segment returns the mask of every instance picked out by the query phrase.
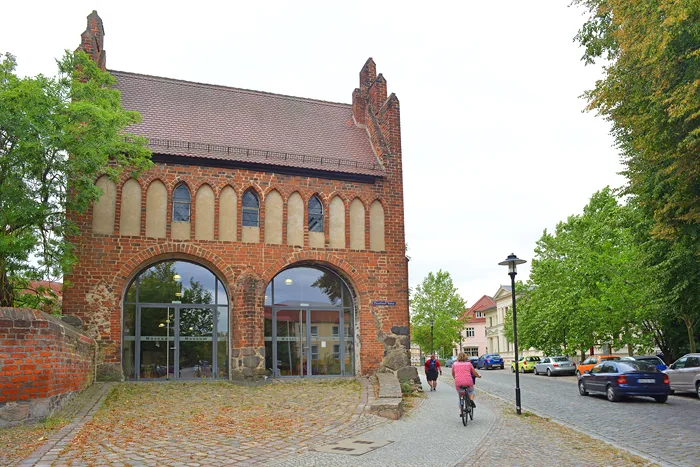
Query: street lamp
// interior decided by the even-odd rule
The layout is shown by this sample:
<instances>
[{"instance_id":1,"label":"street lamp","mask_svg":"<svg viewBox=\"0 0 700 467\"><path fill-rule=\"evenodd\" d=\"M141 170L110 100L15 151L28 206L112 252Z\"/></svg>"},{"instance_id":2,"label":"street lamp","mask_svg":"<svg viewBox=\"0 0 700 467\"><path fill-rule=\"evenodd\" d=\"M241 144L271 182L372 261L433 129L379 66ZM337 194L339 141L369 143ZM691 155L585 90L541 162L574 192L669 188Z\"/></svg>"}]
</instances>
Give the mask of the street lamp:
<instances>
[{"instance_id":1,"label":"street lamp","mask_svg":"<svg viewBox=\"0 0 700 467\"><path fill-rule=\"evenodd\" d=\"M514 350L516 385L516 411L519 416L521 413L521 402L519 380L519 372L517 367L518 357L517 330L516 306L515 277L517 273L517 264L523 264L527 261L518 258L513 252L506 258L507 259L497 264L504 266L508 266L508 273L511 278L513 315Z\"/></svg>"},{"instance_id":2,"label":"street lamp","mask_svg":"<svg viewBox=\"0 0 700 467\"><path fill-rule=\"evenodd\" d=\"M434 352L434 319L432 319L430 320L431 330L431 354L435 353Z\"/></svg>"}]
</instances>

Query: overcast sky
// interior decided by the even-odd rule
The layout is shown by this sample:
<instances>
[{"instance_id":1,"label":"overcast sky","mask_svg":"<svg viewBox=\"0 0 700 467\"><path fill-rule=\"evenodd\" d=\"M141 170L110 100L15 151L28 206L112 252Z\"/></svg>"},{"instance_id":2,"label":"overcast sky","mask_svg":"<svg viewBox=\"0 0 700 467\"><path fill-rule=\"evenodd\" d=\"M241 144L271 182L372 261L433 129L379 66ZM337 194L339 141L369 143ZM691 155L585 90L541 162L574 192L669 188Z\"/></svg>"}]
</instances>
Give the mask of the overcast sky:
<instances>
[{"instance_id":1,"label":"overcast sky","mask_svg":"<svg viewBox=\"0 0 700 467\"><path fill-rule=\"evenodd\" d=\"M569 215L580 213L592 194L607 185L622 186L619 160L606 121L582 110L586 104L579 96L602 76L598 67L585 67L573 38L585 18L580 10L567 7L568 0L527 0L495 2L330 2L208 2L92 1L72 0L68 2L7 2L3 5L0 49L17 55L20 75L55 74L54 59L77 47L89 13L96 8L104 22L107 68L346 103L358 82L358 72L368 57L372 57L400 101L403 145L406 237L410 258L410 286L416 287L430 271L448 270L469 306L484 294L493 295L501 284L510 283L506 268L496 265L512 252L529 262L519 268L518 280L527 278L536 240Z\"/></svg>"}]
</instances>

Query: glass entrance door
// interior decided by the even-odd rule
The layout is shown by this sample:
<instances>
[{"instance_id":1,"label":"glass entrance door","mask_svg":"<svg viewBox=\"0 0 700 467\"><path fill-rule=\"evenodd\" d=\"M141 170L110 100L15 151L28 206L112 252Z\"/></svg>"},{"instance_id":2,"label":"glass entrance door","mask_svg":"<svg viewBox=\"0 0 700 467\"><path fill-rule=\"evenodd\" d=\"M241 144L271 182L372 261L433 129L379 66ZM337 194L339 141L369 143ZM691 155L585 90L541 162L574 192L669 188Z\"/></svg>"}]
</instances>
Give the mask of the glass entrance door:
<instances>
[{"instance_id":1,"label":"glass entrance door","mask_svg":"<svg viewBox=\"0 0 700 467\"><path fill-rule=\"evenodd\" d=\"M310 314L310 323L309 344L311 351L311 375L341 375L341 353L344 351L341 348L342 335L343 331L340 320L340 309L307 309L306 312Z\"/></svg>"},{"instance_id":2,"label":"glass entrance door","mask_svg":"<svg viewBox=\"0 0 700 467\"><path fill-rule=\"evenodd\" d=\"M179 346L178 353L179 377L188 379L213 378L215 365L213 340L215 323L214 317L215 309L211 307L203 307L189 308L179 305L178 310L179 336L178 340Z\"/></svg>"},{"instance_id":3,"label":"glass entrance door","mask_svg":"<svg viewBox=\"0 0 700 467\"><path fill-rule=\"evenodd\" d=\"M175 335L173 326L175 309L171 307L141 306L137 308L137 317L138 323L136 340L139 345L136 354L136 366L139 370L138 378L143 379L164 379L173 377L173 366L175 362L175 350L174 343Z\"/></svg>"},{"instance_id":4,"label":"glass entrance door","mask_svg":"<svg viewBox=\"0 0 700 467\"><path fill-rule=\"evenodd\" d=\"M283 376L303 376L308 374L309 345L308 340L308 318L306 309L281 309L276 311L277 323L277 365L278 375Z\"/></svg>"}]
</instances>

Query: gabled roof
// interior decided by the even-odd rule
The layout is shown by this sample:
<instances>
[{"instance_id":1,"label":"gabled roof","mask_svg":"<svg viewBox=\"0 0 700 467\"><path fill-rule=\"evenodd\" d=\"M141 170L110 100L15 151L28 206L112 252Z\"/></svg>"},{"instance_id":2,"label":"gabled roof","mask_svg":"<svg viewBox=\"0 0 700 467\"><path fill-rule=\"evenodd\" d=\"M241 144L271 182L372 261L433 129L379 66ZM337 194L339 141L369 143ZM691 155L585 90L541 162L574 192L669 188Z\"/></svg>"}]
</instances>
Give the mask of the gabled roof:
<instances>
[{"instance_id":1,"label":"gabled roof","mask_svg":"<svg viewBox=\"0 0 700 467\"><path fill-rule=\"evenodd\" d=\"M482 311L496 307L496 304L491 296L483 295L470 309L471 312Z\"/></svg>"},{"instance_id":2,"label":"gabled roof","mask_svg":"<svg viewBox=\"0 0 700 467\"><path fill-rule=\"evenodd\" d=\"M234 161L247 163L364 175L383 176L384 170L372 148L367 130L354 124L351 105L178 80L110 70L117 81L116 88L121 91L122 107L141 113L142 122L127 129L132 133L149 138L151 150L156 154Z\"/></svg>"},{"instance_id":3,"label":"gabled roof","mask_svg":"<svg viewBox=\"0 0 700 467\"><path fill-rule=\"evenodd\" d=\"M494 295L494 301L495 301L503 297L510 296L512 295L512 286L508 285L500 285L498 290L497 291Z\"/></svg>"}]
</instances>

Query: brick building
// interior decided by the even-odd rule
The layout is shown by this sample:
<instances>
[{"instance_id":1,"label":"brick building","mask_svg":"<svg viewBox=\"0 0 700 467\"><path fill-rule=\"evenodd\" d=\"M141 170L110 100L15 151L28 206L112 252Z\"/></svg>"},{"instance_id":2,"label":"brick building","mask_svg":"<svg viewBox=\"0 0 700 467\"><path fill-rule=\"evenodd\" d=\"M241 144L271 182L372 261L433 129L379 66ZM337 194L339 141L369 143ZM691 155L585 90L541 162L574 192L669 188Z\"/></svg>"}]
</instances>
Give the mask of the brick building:
<instances>
[{"instance_id":1,"label":"brick building","mask_svg":"<svg viewBox=\"0 0 700 467\"><path fill-rule=\"evenodd\" d=\"M408 365L408 276L405 249L400 113L397 96L387 94L387 83L370 57L359 72L359 87L352 92L352 104L335 103L111 70L126 109L140 112L143 121L128 130L148 138L155 166L135 180L126 174L116 182L104 177L95 180L104 193L90 212L76 218L80 233L74 239L79 261L69 277L63 299L64 313L79 316L100 347L98 373L104 378L259 378L264 375L285 376L370 374L382 367L398 371ZM93 11L80 45L101 67L106 68L102 19Z\"/></svg>"}]
</instances>

